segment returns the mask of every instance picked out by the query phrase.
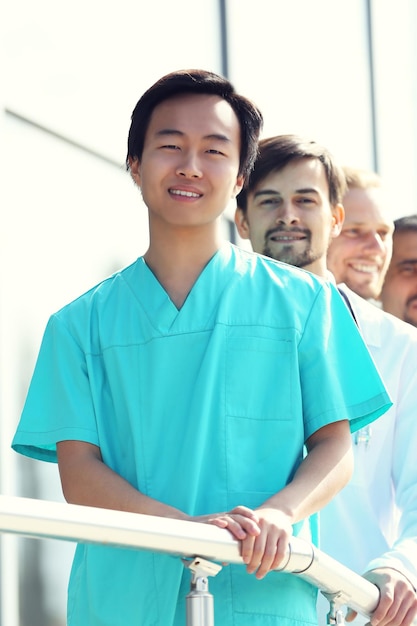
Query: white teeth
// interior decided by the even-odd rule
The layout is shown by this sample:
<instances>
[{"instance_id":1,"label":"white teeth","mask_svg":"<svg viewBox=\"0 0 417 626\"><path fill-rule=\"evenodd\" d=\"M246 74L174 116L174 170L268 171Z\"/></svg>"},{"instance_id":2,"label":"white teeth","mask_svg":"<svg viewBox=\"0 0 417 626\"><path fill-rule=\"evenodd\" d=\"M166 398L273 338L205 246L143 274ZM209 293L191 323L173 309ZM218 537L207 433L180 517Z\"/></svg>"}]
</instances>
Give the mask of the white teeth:
<instances>
[{"instance_id":1,"label":"white teeth","mask_svg":"<svg viewBox=\"0 0 417 626\"><path fill-rule=\"evenodd\" d=\"M352 265L353 269L365 273L375 273L379 270L378 269L376 266L362 265Z\"/></svg>"},{"instance_id":2,"label":"white teeth","mask_svg":"<svg viewBox=\"0 0 417 626\"><path fill-rule=\"evenodd\" d=\"M190 191L186 191L180 190L171 189L170 192L171 194L187 197L193 197L197 198L201 195Z\"/></svg>"},{"instance_id":3,"label":"white teeth","mask_svg":"<svg viewBox=\"0 0 417 626\"><path fill-rule=\"evenodd\" d=\"M302 239L288 236L276 236L271 238L276 241L299 241Z\"/></svg>"}]
</instances>

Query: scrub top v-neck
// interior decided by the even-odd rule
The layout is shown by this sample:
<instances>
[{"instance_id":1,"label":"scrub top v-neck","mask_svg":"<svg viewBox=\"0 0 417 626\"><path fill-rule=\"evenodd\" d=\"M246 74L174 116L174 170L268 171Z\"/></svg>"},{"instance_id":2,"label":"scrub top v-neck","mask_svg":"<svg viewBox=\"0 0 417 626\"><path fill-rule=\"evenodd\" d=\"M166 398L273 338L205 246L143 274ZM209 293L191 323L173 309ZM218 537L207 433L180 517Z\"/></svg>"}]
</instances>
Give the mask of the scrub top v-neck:
<instances>
[{"instance_id":1,"label":"scrub top v-neck","mask_svg":"<svg viewBox=\"0 0 417 626\"><path fill-rule=\"evenodd\" d=\"M56 462L56 443L63 440L80 440L99 446L105 463L143 493L194 516L228 510L240 504L255 508L290 481L302 460L304 442L314 431L335 420L350 419L352 431L365 425L385 411L391 403L351 317L335 288L310 274L225 244L206 265L179 311L142 258L106 280L50 317L22 416L12 444L16 451L40 459ZM189 589L189 575L179 558L143 551L118 550L104 546L78 545L69 585L68 626L118 626L122 624L149 626L177 626L185 624L184 601ZM295 576L273 572L260 582L241 565L226 566L209 584L215 599L215 623L241 626L314 624L316 589ZM315 516L294 527L294 533L314 541Z\"/></svg>"}]
</instances>

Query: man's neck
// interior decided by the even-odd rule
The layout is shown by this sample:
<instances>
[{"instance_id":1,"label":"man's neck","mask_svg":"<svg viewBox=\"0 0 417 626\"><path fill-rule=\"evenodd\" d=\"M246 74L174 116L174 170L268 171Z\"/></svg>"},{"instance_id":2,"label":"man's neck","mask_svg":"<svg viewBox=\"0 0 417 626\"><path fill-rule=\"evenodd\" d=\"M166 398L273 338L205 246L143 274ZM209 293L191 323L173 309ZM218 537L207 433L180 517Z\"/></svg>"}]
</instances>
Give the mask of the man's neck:
<instances>
[{"instance_id":1,"label":"man's neck","mask_svg":"<svg viewBox=\"0 0 417 626\"><path fill-rule=\"evenodd\" d=\"M146 262L168 294L173 303L180 309L184 303L195 282L207 264L220 248L223 242L218 232L203 233L204 229L193 229L186 228L172 233L169 239L151 236L150 245L144 256Z\"/></svg>"},{"instance_id":2,"label":"man's neck","mask_svg":"<svg viewBox=\"0 0 417 626\"><path fill-rule=\"evenodd\" d=\"M303 267L303 269L312 273L318 276L327 280L329 275L329 271L327 267L326 259L324 258L316 259L314 262L307 266Z\"/></svg>"}]
</instances>

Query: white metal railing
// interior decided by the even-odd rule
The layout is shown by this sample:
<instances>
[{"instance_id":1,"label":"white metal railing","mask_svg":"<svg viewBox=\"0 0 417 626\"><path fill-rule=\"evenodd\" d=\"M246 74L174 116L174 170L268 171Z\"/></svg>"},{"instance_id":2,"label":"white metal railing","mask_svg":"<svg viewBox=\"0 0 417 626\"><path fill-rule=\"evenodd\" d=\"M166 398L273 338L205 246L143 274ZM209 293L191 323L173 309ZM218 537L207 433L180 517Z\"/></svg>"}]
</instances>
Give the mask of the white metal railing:
<instances>
[{"instance_id":1,"label":"white metal railing","mask_svg":"<svg viewBox=\"0 0 417 626\"><path fill-rule=\"evenodd\" d=\"M187 598L187 626L212 626L213 620L206 576L213 575L221 568L214 563L243 563L240 553L238 541L234 540L228 531L212 525L62 503L7 496L0 496L0 532L40 538L50 538L85 543L92 543L169 553L181 557L191 571L191 592ZM379 602L379 591L376 586L302 539L292 537L286 562L279 570L295 574L315 585L330 601L328 623L344 621L340 608L345 605L369 618ZM204 603L204 610L194 611L196 601Z\"/></svg>"}]
</instances>

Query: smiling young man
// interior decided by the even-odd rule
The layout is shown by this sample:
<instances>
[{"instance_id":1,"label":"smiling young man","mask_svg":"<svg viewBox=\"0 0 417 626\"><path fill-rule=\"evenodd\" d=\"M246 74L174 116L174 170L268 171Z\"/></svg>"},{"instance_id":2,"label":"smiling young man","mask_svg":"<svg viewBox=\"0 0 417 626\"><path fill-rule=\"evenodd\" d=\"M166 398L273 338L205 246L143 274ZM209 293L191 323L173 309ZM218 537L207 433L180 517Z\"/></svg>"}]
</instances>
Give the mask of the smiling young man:
<instances>
[{"instance_id":1,"label":"smiling young man","mask_svg":"<svg viewBox=\"0 0 417 626\"><path fill-rule=\"evenodd\" d=\"M381 178L373 172L345 166L344 171L347 184L347 190L342 199L345 212L345 218L340 236L332 240L327 257L328 268L332 271L338 283L344 283L353 291L365 299L378 299L380 294L385 275L390 262L392 250L392 236L394 228L386 193L383 187Z\"/></svg>"},{"instance_id":2,"label":"smiling young man","mask_svg":"<svg viewBox=\"0 0 417 626\"><path fill-rule=\"evenodd\" d=\"M394 224L395 228L393 238L393 251L391 261L385 279L381 293L381 300L383 309L410 324L417 327L417 215L410 215L395 220Z\"/></svg>"},{"instance_id":3,"label":"smiling young man","mask_svg":"<svg viewBox=\"0 0 417 626\"><path fill-rule=\"evenodd\" d=\"M416 586L417 581L417 466L414 459L417 443L417 332L406 324L387 314L357 295L342 284L340 288L394 402L394 406L371 426L360 430L353 438L355 465L354 475L348 485L320 513L320 545L323 550L357 572L363 574L381 589L381 599L370 623L385 626L408 626L417 612ZM243 190L237 197L236 225L241 236L250 240L255 251L298 266L331 280L326 258L328 247L336 242L343 224L344 211L341 203L345 187L344 174L325 147L308 139L291 134L261 140L258 160ZM324 606L320 604L321 624L325 623ZM369 230L364 239L371 237ZM401 514L398 527L398 510Z\"/></svg>"},{"instance_id":4,"label":"smiling young man","mask_svg":"<svg viewBox=\"0 0 417 626\"><path fill-rule=\"evenodd\" d=\"M330 240L340 233L344 213L340 200L344 187L343 177L339 176L332 163L315 157L297 158L291 156L291 139L288 143L289 153L285 153L283 137L280 144L281 148L280 152L271 150L271 159L269 159L268 140L273 148L277 139L273 139L261 141L263 159L257 161L257 167L250 179L250 187L240 193L236 217L237 229L243 238L250 238L253 250L274 259L302 268L306 268L320 276L326 276L327 266L323 250L327 250ZM277 159L278 154L282 160Z\"/></svg>"},{"instance_id":5,"label":"smiling young man","mask_svg":"<svg viewBox=\"0 0 417 626\"><path fill-rule=\"evenodd\" d=\"M292 533L311 539L315 513L346 483L351 472L350 425L353 430L377 418L391 403L353 321L334 289L310 275L241 250L220 238L219 224L222 212L240 190L256 156L262 116L253 104L236 93L229 81L210 72L192 69L164 76L144 94L133 111L128 143L128 167L149 211L150 245L145 255L62 309L50 318L13 446L18 452L58 463L65 499L74 503L212 524L228 529L240 542L244 565L225 566L209 585L215 599L215 623L229 626L315 623L315 589L301 579L274 571L284 557ZM190 589L190 574L179 558L155 553L78 545L69 585L68 626L169 626L185 624L185 598ZM318 379L323 393L316 393Z\"/></svg>"}]
</instances>

